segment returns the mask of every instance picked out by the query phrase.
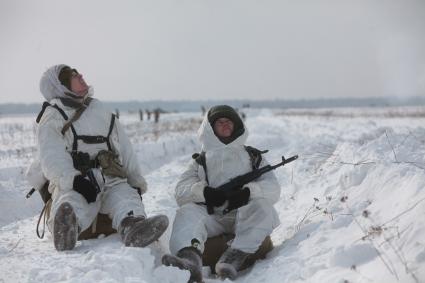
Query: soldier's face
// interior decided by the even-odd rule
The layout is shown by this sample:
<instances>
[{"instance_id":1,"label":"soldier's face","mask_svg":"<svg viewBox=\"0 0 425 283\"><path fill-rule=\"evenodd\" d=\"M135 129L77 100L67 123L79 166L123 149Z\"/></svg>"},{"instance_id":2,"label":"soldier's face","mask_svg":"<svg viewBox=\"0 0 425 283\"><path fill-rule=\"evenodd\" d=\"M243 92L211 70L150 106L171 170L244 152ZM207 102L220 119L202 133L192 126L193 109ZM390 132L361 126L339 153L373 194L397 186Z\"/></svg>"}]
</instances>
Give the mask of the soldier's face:
<instances>
[{"instance_id":1,"label":"soldier's face","mask_svg":"<svg viewBox=\"0 0 425 283\"><path fill-rule=\"evenodd\" d=\"M214 131L216 135L220 138L226 138L231 136L233 132L234 128L234 124L231 119L225 118L218 118L214 123Z\"/></svg>"},{"instance_id":2,"label":"soldier's face","mask_svg":"<svg viewBox=\"0 0 425 283\"><path fill-rule=\"evenodd\" d=\"M71 87L71 91L81 96L83 96L88 93L88 88L89 88L87 84L83 78L82 74L79 73L75 71L73 71L71 77L71 81L70 83Z\"/></svg>"}]
</instances>

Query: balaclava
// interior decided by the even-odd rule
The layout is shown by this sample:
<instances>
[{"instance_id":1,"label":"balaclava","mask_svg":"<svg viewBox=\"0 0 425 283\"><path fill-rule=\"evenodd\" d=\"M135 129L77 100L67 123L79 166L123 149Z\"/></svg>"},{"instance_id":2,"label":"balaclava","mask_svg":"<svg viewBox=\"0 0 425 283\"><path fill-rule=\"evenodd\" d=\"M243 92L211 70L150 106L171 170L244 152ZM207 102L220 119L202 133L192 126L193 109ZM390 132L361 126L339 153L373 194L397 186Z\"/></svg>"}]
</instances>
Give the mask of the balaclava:
<instances>
[{"instance_id":1,"label":"balaclava","mask_svg":"<svg viewBox=\"0 0 425 283\"><path fill-rule=\"evenodd\" d=\"M234 124L234 128L233 132L231 136L226 138L222 138L218 137L223 144L229 144L243 134L245 130L243 123L240 117L233 107L226 105L218 105L211 108L208 113L208 120L212 128L214 129L214 124L217 119L222 118L227 118L231 120Z\"/></svg>"}]
</instances>

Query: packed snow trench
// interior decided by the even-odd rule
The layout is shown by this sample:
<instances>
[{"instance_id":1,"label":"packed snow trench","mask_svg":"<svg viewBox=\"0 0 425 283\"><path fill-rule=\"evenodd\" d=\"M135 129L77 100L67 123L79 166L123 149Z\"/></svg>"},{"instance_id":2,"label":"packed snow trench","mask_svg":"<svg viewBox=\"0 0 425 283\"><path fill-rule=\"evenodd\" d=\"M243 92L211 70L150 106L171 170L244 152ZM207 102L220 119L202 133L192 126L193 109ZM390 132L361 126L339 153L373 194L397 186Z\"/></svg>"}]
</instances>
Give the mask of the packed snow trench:
<instances>
[{"instance_id":1,"label":"packed snow trench","mask_svg":"<svg viewBox=\"0 0 425 283\"><path fill-rule=\"evenodd\" d=\"M279 162L283 154L286 158L298 153L299 159L275 171L282 188L281 198L276 205L282 223L271 235L275 248L266 258L239 276L234 282L425 282L425 108L408 108L296 110L245 109L246 122L250 135L247 145L270 150L265 156L271 164ZM30 188L24 178L25 171L35 153L35 115L0 117L0 282L187 282L190 273L171 267L160 266L160 257L168 251L171 225L158 242L144 248L124 248L117 234L79 242L74 250L66 252L56 252L50 233L46 232L44 239L37 239L35 228L42 205L41 199L36 193L29 199L24 198ZM143 197L148 215L166 214L172 224L177 206L174 197L174 189L178 178L185 168L193 153L200 151L196 133L201 120L200 113L163 114L157 124L152 121L138 121L138 113L122 113L120 119L131 139L150 188ZM221 282L205 269L205 282Z\"/></svg>"}]
</instances>

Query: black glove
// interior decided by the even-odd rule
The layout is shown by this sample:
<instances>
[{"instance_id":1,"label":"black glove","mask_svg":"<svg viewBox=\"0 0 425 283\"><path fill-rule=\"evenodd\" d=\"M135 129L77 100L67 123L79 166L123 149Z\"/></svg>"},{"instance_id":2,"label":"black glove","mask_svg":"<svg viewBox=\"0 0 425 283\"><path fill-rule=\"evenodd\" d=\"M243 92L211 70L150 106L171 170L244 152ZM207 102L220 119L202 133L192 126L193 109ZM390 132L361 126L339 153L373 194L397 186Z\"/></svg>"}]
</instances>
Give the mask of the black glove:
<instances>
[{"instance_id":1,"label":"black glove","mask_svg":"<svg viewBox=\"0 0 425 283\"><path fill-rule=\"evenodd\" d=\"M207 207L218 207L222 205L223 205L226 200L226 196L224 192L208 186L204 188L204 192L203 192L205 199L205 200Z\"/></svg>"},{"instance_id":2,"label":"black glove","mask_svg":"<svg viewBox=\"0 0 425 283\"><path fill-rule=\"evenodd\" d=\"M249 202L250 194L250 190L247 186L241 190L233 191L227 194L228 205L227 207L224 211L224 215L225 214L233 210L243 206L247 204Z\"/></svg>"},{"instance_id":3,"label":"black glove","mask_svg":"<svg viewBox=\"0 0 425 283\"><path fill-rule=\"evenodd\" d=\"M96 200L97 195L97 191L95 187L90 181L86 179L81 175L78 175L74 177L73 185L73 189L78 192L86 199L88 203L95 202Z\"/></svg>"}]
</instances>

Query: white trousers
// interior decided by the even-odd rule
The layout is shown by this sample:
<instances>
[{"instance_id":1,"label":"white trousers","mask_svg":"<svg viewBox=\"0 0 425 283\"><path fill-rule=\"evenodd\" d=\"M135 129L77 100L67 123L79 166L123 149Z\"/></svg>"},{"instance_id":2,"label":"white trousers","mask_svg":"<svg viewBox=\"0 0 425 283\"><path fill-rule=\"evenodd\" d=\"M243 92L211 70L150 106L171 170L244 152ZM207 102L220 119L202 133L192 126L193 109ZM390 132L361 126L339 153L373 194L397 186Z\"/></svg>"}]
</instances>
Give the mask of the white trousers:
<instances>
[{"instance_id":1,"label":"white trousers","mask_svg":"<svg viewBox=\"0 0 425 283\"><path fill-rule=\"evenodd\" d=\"M205 242L207 238L227 233L233 233L236 235L231 245L231 248L240 250L249 253L253 253L259 248L265 237L271 234L274 228L279 225L279 219L275 209L266 199L254 199L244 206L227 214L223 215L220 212L209 215L204 205L198 205L194 203L189 203L184 205L177 210L170 240L170 250L172 254L176 254L180 249L190 246L192 239L197 239L200 243L199 249L203 252Z\"/></svg>"},{"instance_id":2,"label":"white trousers","mask_svg":"<svg viewBox=\"0 0 425 283\"><path fill-rule=\"evenodd\" d=\"M112 220L112 228L117 229L123 218L125 218L132 211L134 216L146 216L145 209L137 190L133 188L125 182L121 182L110 186L106 186L98 196L96 201L89 204L81 194L73 190L66 191L64 192L59 189L54 189L52 196L52 204L50 216L48 223L49 230L53 232L53 223L54 217L58 208L62 203L67 202L72 206L77 218L78 224L82 231L83 231L90 227L96 217L99 213L107 214Z\"/></svg>"}]
</instances>

